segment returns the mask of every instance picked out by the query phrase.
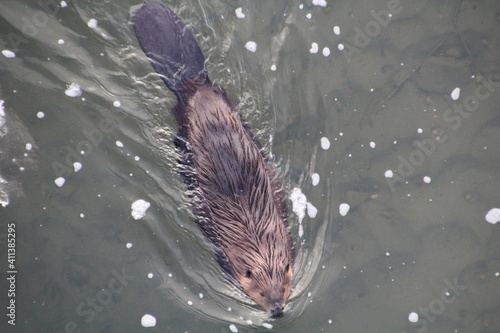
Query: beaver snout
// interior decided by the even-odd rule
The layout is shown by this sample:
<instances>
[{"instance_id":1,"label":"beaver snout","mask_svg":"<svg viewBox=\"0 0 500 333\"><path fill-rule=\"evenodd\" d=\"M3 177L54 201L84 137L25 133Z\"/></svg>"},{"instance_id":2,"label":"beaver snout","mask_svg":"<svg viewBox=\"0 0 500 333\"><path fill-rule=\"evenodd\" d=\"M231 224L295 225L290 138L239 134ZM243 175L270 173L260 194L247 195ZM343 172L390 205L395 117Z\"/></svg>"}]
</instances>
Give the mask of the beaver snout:
<instances>
[{"instance_id":1,"label":"beaver snout","mask_svg":"<svg viewBox=\"0 0 500 333\"><path fill-rule=\"evenodd\" d=\"M276 308L271 310L271 317L274 318L282 318L284 315L284 308L282 307L276 307Z\"/></svg>"}]
</instances>

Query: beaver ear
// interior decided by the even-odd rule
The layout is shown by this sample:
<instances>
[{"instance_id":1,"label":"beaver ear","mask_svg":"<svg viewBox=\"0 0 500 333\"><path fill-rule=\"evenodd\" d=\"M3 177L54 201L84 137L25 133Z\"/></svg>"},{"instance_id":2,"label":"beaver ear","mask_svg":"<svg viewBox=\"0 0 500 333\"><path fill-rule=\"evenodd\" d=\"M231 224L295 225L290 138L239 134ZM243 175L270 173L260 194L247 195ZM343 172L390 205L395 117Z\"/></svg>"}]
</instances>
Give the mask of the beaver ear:
<instances>
[{"instance_id":1,"label":"beaver ear","mask_svg":"<svg viewBox=\"0 0 500 333\"><path fill-rule=\"evenodd\" d=\"M247 269L245 275L247 278L251 278L252 274L252 271L249 269Z\"/></svg>"}]
</instances>

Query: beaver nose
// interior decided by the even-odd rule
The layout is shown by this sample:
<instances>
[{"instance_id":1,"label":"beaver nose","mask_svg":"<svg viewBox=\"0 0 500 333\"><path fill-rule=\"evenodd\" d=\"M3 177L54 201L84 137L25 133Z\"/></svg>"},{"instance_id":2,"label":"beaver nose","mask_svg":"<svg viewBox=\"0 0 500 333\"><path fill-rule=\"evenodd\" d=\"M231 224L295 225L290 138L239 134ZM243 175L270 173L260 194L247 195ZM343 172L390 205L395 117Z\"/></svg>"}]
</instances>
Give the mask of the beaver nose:
<instances>
[{"instance_id":1,"label":"beaver nose","mask_svg":"<svg viewBox=\"0 0 500 333\"><path fill-rule=\"evenodd\" d=\"M276 308L271 310L272 319L273 318L280 318L284 316L283 307L276 307Z\"/></svg>"}]
</instances>

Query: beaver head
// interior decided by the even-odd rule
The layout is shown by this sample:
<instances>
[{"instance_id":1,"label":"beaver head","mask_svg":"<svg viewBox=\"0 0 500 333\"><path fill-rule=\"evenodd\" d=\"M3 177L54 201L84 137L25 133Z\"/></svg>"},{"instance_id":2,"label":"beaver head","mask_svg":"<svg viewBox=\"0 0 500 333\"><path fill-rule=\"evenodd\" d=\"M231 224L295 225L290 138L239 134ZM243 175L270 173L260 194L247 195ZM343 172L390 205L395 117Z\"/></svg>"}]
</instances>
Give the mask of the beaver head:
<instances>
[{"instance_id":1,"label":"beaver head","mask_svg":"<svg viewBox=\"0 0 500 333\"><path fill-rule=\"evenodd\" d=\"M262 237L250 239L237 248L233 247L226 252L232 271L233 275L245 293L259 305L266 310L270 312L273 318L278 318L284 316L284 308L290 295L292 280L292 272L293 258L290 239L285 230L282 235L274 233L268 234Z\"/></svg>"},{"instance_id":2,"label":"beaver head","mask_svg":"<svg viewBox=\"0 0 500 333\"><path fill-rule=\"evenodd\" d=\"M289 263L285 264L283 262L280 268L282 272L269 272L269 270L264 267L259 267L247 268L245 271L245 275L239 279L239 282L245 292L258 304L266 310L270 312L273 318L279 318L283 316L284 312L284 308L289 297L292 279L292 268Z\"/></svg>"}]
</instances>

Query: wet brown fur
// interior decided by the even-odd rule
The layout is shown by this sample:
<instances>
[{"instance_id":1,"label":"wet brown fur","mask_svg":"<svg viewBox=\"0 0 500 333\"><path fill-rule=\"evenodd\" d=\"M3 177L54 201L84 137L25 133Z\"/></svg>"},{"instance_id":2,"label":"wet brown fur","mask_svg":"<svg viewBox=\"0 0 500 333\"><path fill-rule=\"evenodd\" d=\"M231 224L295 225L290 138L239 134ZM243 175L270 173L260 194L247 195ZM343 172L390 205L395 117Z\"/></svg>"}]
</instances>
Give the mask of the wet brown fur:
<instances>
[{"instance_id":1,"label":"wet brown fur","mask_svg":"<svg viewBox=\"0 0 500 333\"><path fill-rule=\"evenodd\" d=\"M221 266L252 299L275 317L281 316L289 296L292 282L293 248L288 228L287 209L280 181L264 156L256 139L222 89L211 83L206 72L203 55L192 35L179 18L161 3L145 2L132 16L136 35L142 48L165 83L177 95L178 103L173 112L179 125L179 133L176 142L180 155L180 170L188 187L197 223L207 238L214 244L218 260Z\"/></svg>"},{"instance_id":2,"label":"wet brown fur","mask_svg":"<svg viewBox=\"0 0 500 333\"><path fill-rule=\"evenodd\" d=\"M290 294L293 259L291 238L288 230L287 211L281 185L274 172L263 156L252 134L242 121L238 111L234 108L222 89L215 85L205 82L202 86L188 81L187 95L181 99L187 102L178 105L174 112L180 125L180 137L184 139L180 145L185 158L184 169L189 175L187 179L192 191L192 201L198 224L205 234L216 246L220 264L240 285L249 296L266 310L279 313L278 309L283 309Z\"/></svg>"}]
</instances>

